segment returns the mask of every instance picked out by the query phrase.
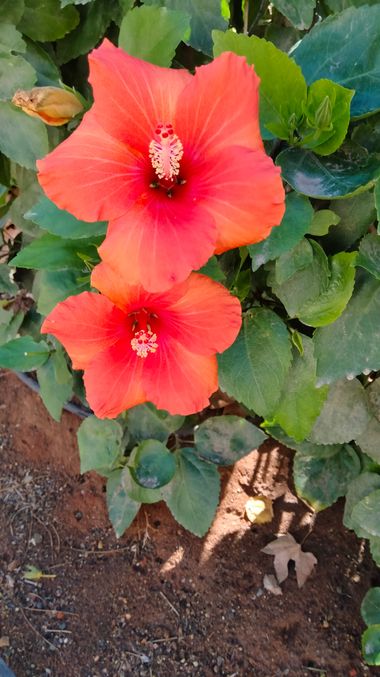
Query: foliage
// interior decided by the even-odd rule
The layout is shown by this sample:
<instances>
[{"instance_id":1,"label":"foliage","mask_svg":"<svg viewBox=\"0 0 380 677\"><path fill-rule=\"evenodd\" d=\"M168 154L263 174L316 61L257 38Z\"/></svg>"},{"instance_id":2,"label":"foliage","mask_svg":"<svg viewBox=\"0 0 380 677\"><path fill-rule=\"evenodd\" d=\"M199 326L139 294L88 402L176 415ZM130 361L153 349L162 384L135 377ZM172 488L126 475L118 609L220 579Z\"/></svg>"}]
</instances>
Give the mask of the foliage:
<instances>
[{"instance_id":1,"label":"foliage","mask_svg":"<svg viewBox=\"0 0 380 677\"><path fill-rule=\"evenodd\" d=\"M55 420L74 392L84 403L81 371L74 370L63 349L49 336L42 339L39 329L45 315L67 297L90 290L90 272L99 261L98 248L105 236L108 223L83 221L46 198L36 178L36 162L68 137L80 121L77 116L65 127L50 127L11 103L16 90L48 85L75 93L87 111L93 103L86 62L88 53L106 37L132 55L161 66L192 69L229 50L245 58L260 77L260 127L267 151L281 171L287 192L284 218L265 240L213 256L200 272L226 286L243 304L243 326L234 344L218 357L221 396L239 401L247 416L224 415L222 408L188 416L171 415L148 403L138 405L112 421L89 416L81 425L78 436L82 473L93 469L107 478L107 505L114 529L119 538L135 517L141 504L164 500L178 522L199 536L207 533L217 508L220 484L218 466L230 465L263 443L268 433L295 451L294 480L298 495L319 511L346 495L344 525L369 541L373 557L380 566L380 532L377 517L380 503L380 92L380 4L373 2L275 0L272 4L246 2L246 12L234 11L228 25L228 3L217 0L147 0L138 4L130 0L44 0L5 0L0 7L0 367L35 372L43 402ZM380 665L380 592L374 587L363 600L362 615L368 627L363 636L363 653L369 664Z\"/></svg>"}]
</instances>

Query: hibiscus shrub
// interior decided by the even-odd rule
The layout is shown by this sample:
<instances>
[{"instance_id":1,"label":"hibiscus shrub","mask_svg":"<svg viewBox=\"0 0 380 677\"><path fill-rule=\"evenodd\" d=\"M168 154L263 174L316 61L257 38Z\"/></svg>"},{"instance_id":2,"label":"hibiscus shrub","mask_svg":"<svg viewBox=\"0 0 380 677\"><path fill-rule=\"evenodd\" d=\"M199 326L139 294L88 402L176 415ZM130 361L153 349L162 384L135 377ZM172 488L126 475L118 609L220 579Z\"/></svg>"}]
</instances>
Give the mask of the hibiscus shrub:
<instances>
[{"instance_id":1,"label":"hibiscus shrub","mask_svg":"<svg viewBox=\"0 0 380 677\"><path fill-rule=\"evenodd\" d=\"M47 409L57 421L68 402L75 401L85 417L78 434L82 473L94 469L107 479L107 504L116 535L121 536L143 504L164 500L177 520L197 535L205 534L213 520L219 497L219 466L232 464L271 436L294 450L294 482L299 496L318 512L345 495L344 525L369 540L372 557L380 565L380 274L380 88L380 2L330 0L293 3L205 0L182 3L172 0L45 0L43 6L33 0L4 0L0 5L0 367L31 373ZM379 665L380 620L367 611L376 588L362 608L368 628L362 639L367 661Z\"/></svg>"}]
</instances>

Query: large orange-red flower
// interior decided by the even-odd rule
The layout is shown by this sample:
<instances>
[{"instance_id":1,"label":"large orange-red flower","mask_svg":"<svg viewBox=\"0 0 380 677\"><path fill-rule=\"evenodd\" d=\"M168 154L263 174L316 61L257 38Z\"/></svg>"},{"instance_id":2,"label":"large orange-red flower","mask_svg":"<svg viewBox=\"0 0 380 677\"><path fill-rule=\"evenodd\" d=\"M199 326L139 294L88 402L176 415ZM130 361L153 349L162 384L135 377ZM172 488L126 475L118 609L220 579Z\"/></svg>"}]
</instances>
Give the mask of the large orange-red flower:
<instances>
[{"instance_id":1,"label":"large orange-red flower","mask_svg":"<svg viewBox=\"0 0 380 677\"><path fill-rule=\"evenodd\" d=\"M271 228L280 223L284 210L284 194L279 171L264 151L258 124L258 78L244 58L225 52L208 65L199 67L193 77L187 71L162 68L131 57L106 40L90 56L90 76L95 102L76 131L44 159L38 162L39 180L46 193L57 205L84 220L110 220L107 236L100 249L101 258L122 271L131 284L143 284L149 291L161 291L186 278L190 272L202 266L213 253L262 240L269 235Z\"/></svg>"},{"instance_id":2,"label":"large orange-red flower","mask_svg":"<svg viewBox=\"0 0 380 677\"><path fill-rule=\"evenodd\" d=\"M59 303L45 319L41 331L52 334L63 344L70 356L74 369L85 369L84 379L88 401L98 418L114 417L127 408L149 401L173 414L188 414L199 411L208 405L208 398L217 388L217 368L216 353L224 351L235 339L241 324L240 302L221 285L200 274L192 273L187 280L162 293L149 293L140 286L131 286L112 268L104 262L93 268L91 284L102 293L84 292Z\"/></svg>"}]
</instances>

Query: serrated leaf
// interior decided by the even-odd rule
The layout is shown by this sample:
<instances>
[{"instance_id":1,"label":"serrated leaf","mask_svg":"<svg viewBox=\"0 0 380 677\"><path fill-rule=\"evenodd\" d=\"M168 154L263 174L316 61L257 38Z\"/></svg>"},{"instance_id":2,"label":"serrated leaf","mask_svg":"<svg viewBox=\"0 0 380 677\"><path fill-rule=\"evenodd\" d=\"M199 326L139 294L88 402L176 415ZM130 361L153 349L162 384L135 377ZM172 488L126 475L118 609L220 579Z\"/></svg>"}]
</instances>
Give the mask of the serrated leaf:
<instances>
[{"instance_id":1,"label":"serrated leaf","mask_svg":"<svg viewBox=\"0 0 380 677\"><path fill-rule=\"evenodd\" d=\"M36 160L47 154L49 149L47 132L43 123L38 119L27 116L19 109L14 106L10 103L0 101L0 150L12 160L24 167L31 169L35 169Z\"/></svg>"},{"instance_id":2,"label":"serrated leaf","mask_svg":"<svg viewBox=\"0 0 380 677\"><path fill-rule=\"evenodd\" d=\"M338 444L332 445L319 445L305 440L301 442L298 442L291 437L285 434L285 432L278 426L271 426L267 431L269 435L289 448L298 451L306 456L310 456L318 458L327 458L336 454L341 450L342 445Z\"/></svg>"},{"instance_id":3,"label":"serrated leaf","mask_svg":"<svg viewBox=\"0 0 380 677\"><path fill-rule=\"evenodd\" d=\"M85 291L90 291L90 279L89 275L83 277L80 272L71 270L62 270L52 271L44 270L37 273L38 278L38 289L37 310L42 315L47 315L55 306L58 303L73 295L76 295Z\"/></svg>"},{"instance_id":4,"label":"serrated leaf","mask_svg":"<svg viewBox=\"0 0 380 677\"><path fill-rule=\"evenodd\" d=\"M314 212L313 218L307 233L316 236L323 236L327 234L331 226L339 223L340 219L339 215L333 211L329 209L322 209Z\"/></svg>"},{"instance_id":5,"label":"serrated leaf","mask_svg":"<svg viewBox=\"0 0 380 677\"><path fill-rule=\"evenodd\" d=\"M301 70L290 57L265 39L254 36L248 37L231 30L224 33L217 31L213 31L214 48L214 57L225 51L231 51L246 58L249 64L253 64L260 79L260 117L261 123L271 134L265 138L270 138L272 134L286 140L291 139L298 120L302 118L303 112L303 104L306 100L307 92L306 83Z\"/></svg>"},{"instance_id":6,"label":"serrated leaf","mask_svg":"<svg viewBox=\"0 0 380 677\"><path fill-rule=\"evenodd\" d=\"M367 625L376 624L380 624L380 587L374 587L368 590L362 602L360 611L364 621Z\"/></svg>"},{"instance_id":7,"label":"serrated leaf","mask_svg":"<svg viewBox=\"0 0 380 677\"><path fill-rule=\"evenodd\" d=\"M116 0L95 0L78 10L72 7L68 7L62 11L71 10L80 13L80 24L70 32L57 43L56 48L56 53L58 62L63 64L81 55L87 54L99 41L105 34L112 19L118 12L118 6Z\"/></svg>"},{"instance_id":8,"label":"serrated leaf","mask_svg":"<svg viewBox=\"0 0 380 677\"><path fill-rule=\"evenodd\" d=\"M352 510L351 518L354 524L358 524L363 529L372 536L380 537L379 509L380 507L380 489L377 489L364 497L356 503Z\"/></svg>"},{"instance_id":9,"label":"serrated leaf","mask_svg":"<svg viewBox=\"0 0 380 677\"><path fill-rule=\"evenodd\" d=\"M219 499L220 479L218 472L214 465L205 462L198 458L192 449L182 448L176 453L177 463L177 471L170 485L165 499L168 506L175 519L183 526L197 536L203 536L209 529L214 518Z\"/></svg>"},{"instance_id":10,"label":"serrated leaf","mask_svg":"<svg viewBox=\"0 0 380 677\"><path fill-rule=\"evenodd\" d=\"M160 442L154 439L147 439L140 443L134 451L133 460L129 462L131 473L136 482L146 489L157 489L166 485L172 480L176 470L176 463L174 455Z\"/></svg>"},{"instance_id":11,"label":"serrated leaf","mask_svg":"<svg viewBox=\"0 0 380 677\"><path fill-rule=\"evenodd\" d=\"M372 412L380 423L380 379L378 376L366 389L366 393L368 397L370 408Z\"/></svg>"},{"instance_id":12,"label":"serrated leaf","mask_svg":"<svg viewBox=\"0 0 380 677\"><path fill-rule=\"evenodd\" d=\"M2 0L0 7L0 21L6 23L11 23L17 25L21 18L23 14L24 10L24 0Z\"/></svg>"},{"instance_id":13,"label":"serrated leaf","mask_svg":"<svg viewBox=\"0 0 380 677\"><path fill-rule=\"evenodd\" d=\"M376 279L380 280L380 236L376 233L370 233L361 240L359 251L356 264L362 267L372 274Z\"/></svg>"},{"instance_id":14,"label":"serrated leaf","mask_svg":"<svg viewBox=\"0 0 380 677\"><path fill-rule=\"evenodd\" d=\"M122 441L123 431L120 425L117 421L105 419L101 420L93 416L91 416L84 420L79 429L77 434L80 457L81 472L82 474L90 470L112 469L113 465L120 455L122 450Z\"/></svg>"},{"instance_id":15,"label":"serrated leaf","mask_svg":"<svg viewBox=\"0 0 380 677\"><path fill-rule=\"evenodd\" d=\"M330 251L340 251L349 249L355 242L367 232L370 225L374 222L376 215L373 196L371 192L367 192L347 199L332 201L330 206L340 218L339 223L331 228L324 242Z\"/></svg>"},{"instance_id":16,"label":"serrated leaf","mask_svg":"<svg viewBox=\"0 0 380 677\"><path fill-rule=\"evenodd\" d=\"M0 54L0 99L4 100L11 99L17 89L27 89L32 88L36 80L36 74L32 66L21 56L4 53ZM10 104L7 104L13 109Z\"/></svg>"},{"instance_id":17,"label":"serrated leaf","mask_svg":"<svg viewBox=\"0 0 380 677\"><path fill-rule=\"evenodd\" d=\"M179 415L173 416L167 412L162 410L157 410L155 406L149 402L132 408L128 410L128 429L130 433L138 442L146 439L153 438L161 442L166 442L170 434L174 432L180 428L184 421L184 417Z\"/></svg>"},{"instance_id":18,"label":"serrated leaf","mask_svg":"<svg viewBox=\"0 0 380 677\"><path fill-rule=\"evenodd\" d=\"M259 243L248 246L248 250L252 260L252 270L255 271L262 265L268 261L273 260L285 252L290 250L302 239L306 232L310 232L313 215L313 209L308 199L294 192L286 195L286 211L279 227L273 228L270 234L266 239Z\"/></svg>"},{"instance_id":19,"label":"serrated leaf","mask_svg":"<svg viewBox=\"0 0 380 677\"><path fill-rule=\"evenodd\" d=\"M96 238L75 240L71 239L67 240L51 234L46 234L25 247L12 259L11 265L15 267L54 271L70 268L82 270L84 266L82 256L88 257L95 262L98 258L96 246L100 243Z\"/></svg>"},{"instance_id":20,"label":"serrated leaf","mask_svg":"<svg viewBox=\"0 0 380 677\"><path fill-rule=\"evenodd\" d=\"M0 53L5 52L9 52L13 51L21 53L25 51L26 46L21 34L15 27L12 23L0 23Z\"/></svg>"},{"instance_id":21,"label":"serrated leaf","mask_svg":"<svg viewBox=\"0 0 380 677\"><path fill-rule=\"evenodd\" d=\"M370 414L363 386L356 378L352 380L341 380L336 382L331 385L327 397L320 415L317 420L309 436L310 441L320 444L343 443L356 439L365 429L370 419Z\"/></svg>"},{"instance_id":22,"label":"serrated leaf","mask_svg":"<svg viewBox=\"0 0 380 677\"><path fill-rule=\"evenodd\" d=\"M18 25L19 30L33 40L40 42L53 41L63 37L67 33L77 26L79 19L79 15L74 7L68 7L61 9L59 0L44 0L42 4L40 0L25 0L25 7L22 19Z\"/></svg>"},{"instance_id":23,"label":"serrated leaf","mask_svg":"<svg viewBox=\"0 0 380 677\"><path fill-rule=\"evenodd\" d=\"M107 504L109 517L115 532L117 538L120 538L133 521L139 510L141 504L131 499L127 493L122 480L122 470L115 470L109 477L107 481Z\"/></svg>"},{"instance_id":24,"label":"serrated leaf","mask_svg":"<svg viewBox=\"0 0 380 677\"><path fill-rule=\"evenodd\" d=\"M26 50L22 57L34 68L37 78L35 85L38 86L61 86L61 74L53 60L45 50L38 44L26 38Z\"/></svg>"},{"instance_id":25,"label":"serrated leaf","mask_svg":"<svg viewBox=\"0 0 380 677\"><path fill-rule=\"evenodd\" d=\"M54 420L59 421L61 416L63 406L71 398L73 387L73 378L71 373L68 368L62 349L58 349L51 354L49 358L37 371L37 378L40 388L40 395L47 409Z\"/></svg>"},{"instance_id":26,"label":"serrated leaf","mask_svg":"<svg viewBox=\"0 0 380 677\"><path fill-rule=\"evenodd\" d=\"M277 406L291 361L291 342L286 326L277 314L266 308L252 308L245 316L242 329L234 344L218 358L219 364L219 378L221 388L261 416L271 418Z\"/></svg>"},{"instance_id":27,"label":"serrated leaf","mask_svg":"<svg viewBox=\"0 0 380 677\"><path fill-rule=\"evenodd\" d=\"M275 8L288 19L291 24L300 30L304 30L309 28L313 20L315 4L316 4L316 0L302 0L302 3L298 0L273 0L272 3Z\"/></svg>"},{"instance_id":28,"label":"serrated leaf","mask_svg":"<svg viewBox=\"0 0 380 677\"><path fill-rule=\"evenodd\" d=\"M228 415L208 419L202 423L194 430L195 452L202 458L215 464L224 466L233 464L241 458L260 446L267 438L263 431L245 419L234 415Z\"/></svg>"},{"instance_id":29,"label":"serrated leaf","mask_svg":"<svg viewBox=\"0 0 380 677\"><path fill-rule=\"evenodd\" d=\"M293 349L293 360L289 371L286 377L279 403L272 420L280 425L286 433L298 441L304 440L310 432L327 396L328 387L316 388L316 361L314 357L312 340L303 335L302 339L303 347L302 356L297 349Z\"/></svg>"},{"instance_id":30,"label":"serrated leaf","mask_svg":"<svg viewBox=\"0 0 380 677\"><path fill-rule=\"evenodd\" d=\"M361 538L369 538L370 535L366 528L361 526L360 524L353 515L353 511L356 505L364 498L376 490L380 490L380 475L372 472L363 472L349 484L346 496L345 506L343 520L343 524L349 529L354 530L357 536Z\"/></svg>"},{"instance_id":31,"label":"serrated leaf","mask_svg":"<svg viewBox=\"0 0 380 677\"><path fill-rule=\"evenodd\" d=\"M331 325L317 329L314 336L315 350L317 361L317 375L319 384L330 383L346 376L352 377L366 370L372 371L380 369L380 282L368 274L364 273L358 277L354 293L342 315Z\"/></svg>"},{"instance_id":32,"label":"serrated leaf","mask_svg":"<svg viewBox=\"0 0 380 677\"><path fill-rule=\"evenodd\" d=\"M43 341L38 343L28 336L24 336L9 341L0 347L0 367L11 369L18 371L31 371L43 365L49 357L50 351L48 345Z\"/></svg>"},{"instance_id":33,"label":"serrated leaf","mask_svg":"<svg viewBox=\"0 0 380 677\"><path fill-rule=\"evenodd\" d=\"M322 510L334 503L338 498L345 495L350 482L360 473L360 461L358 455L350 445L344 445L337 453L326 458L319 458L308 456L297 452L294 459L293 470L294 483L298 495L317 511Z\"/></svg>"},{"instance_id":34,"label":"serrated leaf","mask_svg":"<svg viewBox=\"0 0 380 677\"><path fill-rule=\"evenodd\" d=\"M177 46L190 30L190 18L188 14L182 11L176 11L170 10L165 7L151 6L141 6L134 9L126 14L121 23L119 38L119 45L130 55L160 66L169 67L174 57ZM149 42L145 39L149 33Z\"/></svg>"},{"instance_id":35,"label":"serrated leaf","mask_svg":"<svg viewBox=\"0 0 380 677\"><path fill-rule=\"evenodd\" d=\"M50 200L46 196L42 196L34 206L25 214L25 218L29 219L51 234L70 239L77 239L106 234L107 222L89 222L81 221L68 212L59 208Z\"/></svg>"},{"instance_id":36,"label":"serrated leaf","mask_svg":"<svg viewBox=\"0 0 380 677\"><path fill-rule=\"evenodd\" d=\"M363 452L367 454L374 460L380 464L380 422L374 417L372 417L363 431L360 435L356 437L355 441Z\"/></svg>"}]
</instances>

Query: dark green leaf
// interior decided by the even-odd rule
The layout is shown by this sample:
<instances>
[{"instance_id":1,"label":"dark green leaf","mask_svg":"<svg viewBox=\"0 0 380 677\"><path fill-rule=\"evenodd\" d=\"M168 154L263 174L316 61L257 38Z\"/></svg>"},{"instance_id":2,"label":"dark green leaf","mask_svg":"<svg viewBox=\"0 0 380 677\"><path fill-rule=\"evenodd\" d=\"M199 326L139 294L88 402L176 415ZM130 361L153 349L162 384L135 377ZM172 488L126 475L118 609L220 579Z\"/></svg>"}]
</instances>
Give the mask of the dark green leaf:
<instances>
[{"instance_id":1,"label":"dark green leaf","mask_svg":"<svg viewBox=\"0 0 380 677\"><path fill-rule=\"evenodd\" d=\"M107 483L107 504L109 516L117 538L121 537L125 531L130 525L137 514L141 504L131 499L128 495L124 486L121 470L115 470L109 477Z\"/></svg>"},{"instance_id":2,"label":"dark green leaf","mask_svg":"<svg viewBox=\"0 0 380 677\"><path fill-rule=\"evenodd\" d=\"M346 527L355 531L358 537L363 538L369 538L370 536L365 527L363 528L353 517L353 511L356 505L364 498L376 490L380 489L380 475L372 472L363 472L349 484L346 498L343 522Z\"/></svg>"},{"instance_id":3,"label":"dark green leaf","mask_svg":"<svg viewBox=\"0 0 380 677\"><path fill-rule=\"evenodd\" d=\"M24 320L24 311L19 311L15 313L10 310L3 310L0 306L0 345L1 345L13 339L15 339Z\"/></svg>"},{"instance_id":4,"label":"dark green leaf","mask_svg":"<svg viewBox=\"0 0 380 677\"><path fill-rule=\"evenodd\" d=\"M18 189L18 197L12 201L8 214L13 224L17 226L20 230L34 238L43 233L41 229L35 224L23 217L28 210L38 199L42 195L42 190L37 179L36 172L17 165L12 168L13 180Z\"/></svg>"},{"instance_id":5,"label":"dark green leaf","mask_svg":"<svg viewBox=\"0 0 380 677\"><path fill-rule=\"evenodd\" d=\"M90 237L105 234L107 226L107 222L89 222L81 221L67 211L60 209L50 200L46 196L42 196L39 200L24 216L29 219L50 233L61 237L73 239Z\"/></svg>"},{"instance_id":6,"label":"dark green leaf","mask_svg":"<svg viewBox=\"0 0 380 677\"><path fill-rule=\"evenodd\" d=\"M379 180L375 183L374 190L374 198L377 215L378 224L378 228L377 228L379 235L380 233L380 180Z\"/></svg>"},{"instance_id":7,"label":"dark green leaf","mask_svg":"<svg viewBox=\"0 0 380 677\"><path fill-rule=\"evenodd\" d=\"M291 361L291 342L286 326L276 314L267 308L253 308L245 316L242 329L234 344L219 357L219 375L221 388L261 416L271 418L277 406Z\"/></svg>"},{"instance_id":8,"label":"dark green leaf","mask_svg":"<svg viewBox=\"0 0 380 677\"><path fill-rule=\"evenodd\" d=\"M71 373L68 368L62 349L58 349L52 353L47 361L37 371L37 377L40 388L40 395L46 407L53 419L59 422L63 406L71 398L73 386L73 378Z\"/></svg>"},{"instance_id":9,"label":"dark green leaf","mask_svg":"<svg viewBox=\"0 0 380 677\"><path fill-rule=\"evenodd\" d=\"M317 244L307 239L302 238L298 244L292 249L281 255L276 261L274 271L274 280L273 284L278 285L282 285L293 277L296 273L307 270L313 263L314 253L321 256L321 269L323 262L326 274L328 270L327 265L327 259L320 252L323 250L318 246L312 247ZM285 286L284 291L284 299L287 295ZM319 292L320 286L319 283L316 288ZM325 275L321 277L325 278Z\"/></svg>"},{"instance_id":10,"label":"dark green leaf","mask_svg":"<svg viewBox=\"0 0 380 677\"><path fill-rule=\"evenodd\" d=\"M286 435L279 426L274 426L267 429L268 434L289 448L299 452L309 457L323 458L327 458L334 455L340 451L343 446L339 444L333 445L319 445L305 440L301 442L297 442L292 438Z\"/></svg>"},{"instance_id":11,"label":"dark green leaf","mask_svg":"<svg viewBox=\"0 0 380 677\"><path fill-rule=\"evenodd\" d=\"M317 376L320 384L330 383L346 376L354 377L366 370L378 370L380 366L380 282L364 272L357 279L355 291L346 308L339 319L329 326L318 329L314 335L315 353L317 360Z\"/></svg>"},{"instance_id":12,"label":"dark green leaf","mask_svg":"<svg viewBox=\"0 0 380 677\"><path fill-rule=\"evenodd\" d=\"M133 457L133 464L131 467L131 473L135 480L142 486L149 489L157 489L169 483L172 479L176 470L176 464L174 455L158 440L148 439L139 444Z\"/></svg>"},{"instance_id":13,"label":"dark green leaf","mask_svg":"<svg viewBox=\"0 0 380 677\"><path fill-rule=\"evenodd\" d=\"M17 89L27 89L32 88L36 80L36 73L32 67L23 57L4 53L0 55L0 99L11 99ZM11 104L6 104L12 109Z\"/></svg>"},{"instance_id":14,"label":"dark green leaf","mask_svg":"<svg viewBox=\"0 0 380 677\"><path fill-rule=\"evenodd\" d=\"M317 420L309 437L310 441L320 444L343 443L356 439L365 429L370 419L370 414L364 389L360 381L354 378L353 380L341 380L336 382L331 385L328 395L320 415Z\"/></svg>"},{"instance_id":15,"label":"dark green leaf","mask_svg":"<svg viewBox=\"0 0 380 677\"><path fill-rule=\"evenodd\" d=\"M363 267L380 281L380 236L375 233L370 233L363 238L360 244L358 257L357 258L357 265Z\"/></svg>"},{"instance_id":16,"label":"dark green leaf","mask_svg":"<svg viewBox=\"0 0 380 677\"><path fill-rule=\"evenodd\" d=\"M259 243L251 245L248 248L252 261L252 270L255 271L262 265L268 261L273 260L285 252L291 249L302 239L306 232L310 232L310 228L313 215L313 210L308 199L294 192L286 195L286 211L279 227L273 228L268 238Z\"/></svg>"},{"instance_id":17,"label":"dark green leaf","mask_svg":"<svg viewBox=\"0 0 380 677\"><path fill-rule=\"evenodd\" d=\"M147 403L132 408L128 410L127 420L128 424L128 429L132 436L138 441L153 438L162 442L166 442L171 434L180 428L184 421L184 417L179 415L175 416L171 416L168 412L161 410L157 410L153 404Z\"/></svg>"},{"instance_id":18,"label":"dark green leaf","mask_svg":"<svg viewBox=\"0 0 380 677\"><path fill-rule=\"evenodd\" d=\"M35 169L35 161L47 154L49 149L46 129L43 123L38 119L26 115L19 109L7 102L0 102L0 150L11 159L18 163L25 168Z\"/></svg>"},{"instance_id":19,"label":"dark green leaf","mask_svg":"<svg viewBox=\"0 0 380 677\"><path fill-rule=\"evenodd\" d=\"M368 227L374 222L376 215L373 196L371 192L366 192L356 196L342 200L331 201L330 206L340 218L339 223L331 228L324 242L330 251L339 251L346 250L351 247L354 243L368 231Z\"/></svg>"},{"instance_id":20,"label":"dark green leaf","mask_svg":"<svg viewBox=\"0 0 380 677\"><path fill-rule=\"evenodd\" d=\"M164 500L166 494L170 489L170 485L165 485L162 487L156 489L146 488L137 483L132 475L129 467L128 466L124 468L122 479L124 487L129 497L134 501L139 502L137 503L152 504Z\"/></svg>"},{"instance_id":21,"label":"dark green leaf","mask_svg":"<svg viewBox=\"0 0 380 677\"><path fill-rule=\"evenodd\" d=\"M3 263L0 263L0 293L3 293L12 295L18 292L18 288L17 284L13 281L13 277L11 268L7 265Z\"/></svg>"},{"instance_id":22,"label":"dark green leaf","mask_svg":"<svg viewBox=\"0 0 380 677\"><path fill-rule=\"evenodd\" d=\"M0 367L11 369L18 371L31 371L43 365L49 357L50 351L48 345L43 341L38 343L28 336L22 337L11 340L0 347Z\"/></svg>"},{"instance_id":23,"label":"dark green leaf","mask_svg":"<svg viewBox=\"0 0 380 677\"><path fill-rule=\"evenodd\" d=\"M294 481L297 494L308 503L317 511L325 509L346 493L348 485L360 473L360 460L353 448L346 444L341 450L334 455L326 458L309 457L300 453L296 453L293 468Z\"/></svg>"},{"instance_id":24,"label":"dark green leaf","mask_svg":"<svg viewBox=\"0 0 380 677\"><path fill-rule=\"evenodd\" d=\"M117 11L117 4L116 0L94 0L93 2L79 9L80 15L80 24L64 38L58 42L56 48L57 58L60 63L65 63L83 54L87 54L99 41L104 35L113 17ZM72 7L68 7L63 11L70 10L77 12L77 10Z\"/></svg>"},{"instance_id":25,"label":"dark green leaf","mask_svg":"<svg viewBox=\"0 0 380 677\"><path fill-rule=\"evenodd\" d=\"M277 155L276 164L281 167L283 179L294 189L302 194L321 199L331 199L341 197L347 197L359 190L367 190L380 174L380 165L376 156L371 156L360 165L357 161L345 158L337 155L326 158L318 157L310 151L298 148L288 148Z\"/></svg>"},{"instance_id":26,"label":"dark green leaf","mask_svg":"<svg viewBox=\"0 0 380 677\"><path fill-rule=\"evenodd\" d=\"M333 211L329 209L322 209L315 212L310 226L307 233L316 236L323 236L327 234L329 230L330 226L338 224L340 221L340 216Z\"/></svg>"},{"instance_id":27,"label":"dark green leaf","mask_svg":"<svg viewBox=\"0 0 380 677\"><path fill-rule=\"evenodd\" d=\"M20 21L24 11L24 0L2 0L0 6L0 22L16 24Z\"/></svg>"},{"instance_id":28,"label":"dark green leaf","mask_svg":"<svg viewBox=\"0 0 380 677\"><path fill-rule=\"evenodd\" d=\"M54 308L56 304L64 300L69 296L78 294L84 291L90 291L90 280L89 276L83 280L82 274L71 270L48 271L44 270L39 273L38 282L38 294L37 311L43 315L47 315Z\"/></svg>"},{"instance_id":29,"label":"dark green leaf","mask_svg":"<svg viewBox=\"0 0 380 677\"><path fill-rule=\"evenodd\" d=\"M366 629L362 636L362 650L363 656L366 662L370 665L380 665L380 624L374 624Z\"/></svg>"},{"instance_id":30,"label":"dark green leaf","mask_svg":"<svg viewBox=\"0 0 380 677\"><path fill-rule=\"evenodd\" d=\"M225 51L231 51L246 58L249 64L253 64L261 80L260 89L260 121L274 135L286 140L291 139L298 122L303 116L303 105L306 101L307 91L305 80L300 69L289 56L264 39L253 36L249 37L230 30L225 33L213 30L214 50L215 57Z\"/></svg>"},{"instance_id":31,"label":"dark green leaf","mask_svg":"<svg viewBox=\"0 0 380 677\"><path fill-rule=\"evenodd\" d=\"M165 7L151 6L140 6L127 13L121 23L119 38L119 46L131 55L160 66L169 67L175 54L176 48L180 42L190 30L190 16L182 11L172 11ZM149 40L145 39L149 33Z\"/></svg>"},{"instance_id":32,"label":"dark green leaf","mask_svg":"<svg viewBox=\"0 0 380 677\"><path fill-rule=\"evenodd\" d=\"M351 112L353 116L361 116L380 109L380 91L378 85L380 70L380 43L378 39L380 27L380 5L370 7L350 8L338 15L332 16L317 24L302 40L293 53L295 60L301 67L307 82L310 83L320 78L328 78L344 86L357 91L352 101ZM324 58L315 58L319 54Z\"/></svg>"},{"instance_id":33,"label":"dark green leaf","mask_svg":"<svg viewBox=\"0 0 380 677\"><path fill-rule=\"evenodd\" d=\"M279 403L272 420L280 425L286 433L298 441L304 440L310 432L327 396L328 387L316 388L316 361L314 357L312 340L303 335L302 339L303 347L302 355L294 347L293 352L293 362L286 377Z\"/></svg>"},{"instance_id":34,"label":"dark green leaf","mask_svg":"<svg viewBox=\"0 0 380 677\"><path fill-rule=\"evenodd\" d=\"M313 21L314 11L316 0L292 0L272 0L272 3L275 8L287 18L292 25L301 30L308 29Z\"/></svg>"},{"instance_id":35,"label":"dark green leaf","mask_svg":"<svg viewBox=\"0 0 380 677\"><path fill-rule=\"evenodd\" d=\"M79 19L79 15L74 7L68 7L61 9L59 0L44 0L42 4L40 0L25 0L25 9L22 19L18 25L19 30L33 40L41 42L57 40L77 26Z\"/></svg>"},{"instance_id":36,"label":"dark green leaf","mask_svg":"<svg viewBox=\"0 0 380 677\"><path fill-rule=\"evenodd\" d=\"M361 607L361 614L365 623L368 625L376 624L380 624L380 587L372 587L366 594L362 602ZM380 645L379 647L379 653L380 651Z\"/></svg>"},{"instance_id":37,"label":"dark green leaf","mask_svg":"<svg viewBox=\"0 0 380 677\"><path fill-rule=\"evenodd\" d=\"M221 268L218 260L216 256L212 256L207 262L204 266L197 271L198 273L206 275L212 279L218 282L225 283L225 275Z\"/></svg>"},{"instance_id":38,"label":"dark green leaf","mask_svg":"<svg viewBox=\"0 0 380 677\"><path fill-rule=\"evenodd\" d=\"M368 494L356 503L352 510L351 518L353 523L357 524L369 534L373 536L380 537L380 524L379 520L380 498L380 489L376 489L376 490Z\"/></svg>"},{"instance_id":39,"label":"dark green leaf","mask_svg":"<svg viewBox=\"0 0 380 677\"><path fill-rule=\"evenodd\" d=\"M233 464L241 458L260 446L267 438L263 431L245 419L237 416L227 415L208 419L199 425L194 432L194 439L196 446L195 451L198 455L206 460L216 464L224 466Z\"/></svg>"},{"instance_id":40,"label":"dark green leaf","mask_svg":"<svg viewBox=\"0 0 380 677\"><path fill-rule=\"evenodd\" d=\"M91 416L84 420L79 429L77 434L80 457L81 474L91 470L96 470L100 472L103 469L110 470L121 454L122 450L122 441L123 431L120 425L117 421L105 419L101 420L93 416Z\"/></svg>"},{"instance_id":41,"label":"dark green leaf","mask_svg":"<svg viewBox=\"0 0 380 677\"><path fill-rule=\"evenodd\" d=\"M61 86L61 75L55 63L46 51L39 45L26 38L26 51L23 55L24 59L33 67L36 72L37 76L36 86Z\"/></svg>"},{"instance_id":42,"label":"dark green leaf","mask_svg":"<svg viewBox=\"0 0 380 677\"><path fill-rule=\"evenodd\" d=\"M94 261L97 256L96 247L98 243L96 239L65 240L54 235L47 234L34 241L19 252L11 262L12 266L24 268L30 268L38 270L60 270L68 268L83 269L84 265L81 256L89 257Z\"/></svg>"},{"instance_id":43,"label":"dark green leaf","mask_svg":"<svg viewBox=\"0 0 380 677\"><path fill-rule=\"evenodd\" d=\"M220 485L220 478L216 467L212 464L203 461L197 457L192 449L184 448L176 452L177 464L177 471L168 489L168 494L165 498L167 504L175 519L183 526L197 536L203 536L208 531L214 518L219 499Z\"/></svg>"}]
</instances>

